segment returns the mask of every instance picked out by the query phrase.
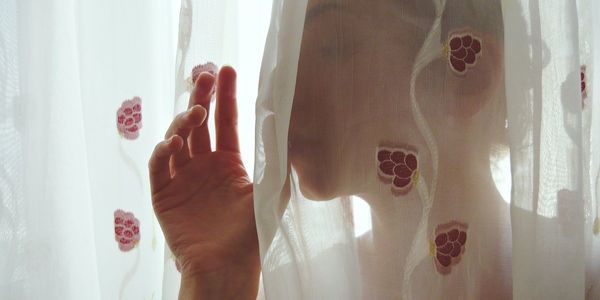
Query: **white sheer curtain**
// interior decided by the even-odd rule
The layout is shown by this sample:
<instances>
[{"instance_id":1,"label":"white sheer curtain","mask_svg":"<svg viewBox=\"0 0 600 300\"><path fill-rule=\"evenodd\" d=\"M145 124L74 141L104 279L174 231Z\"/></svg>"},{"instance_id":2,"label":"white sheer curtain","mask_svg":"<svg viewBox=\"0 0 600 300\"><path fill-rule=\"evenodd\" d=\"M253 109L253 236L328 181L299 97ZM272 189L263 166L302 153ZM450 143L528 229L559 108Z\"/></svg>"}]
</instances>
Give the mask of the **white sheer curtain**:
<instances>
[{"instance_id":1,"label":"white sheer curtain","mask_svg":"<svg viewBox=\"0 0 600 300\"><path fill-rule=\"evenodd\" d=\"M598 144L599 96L596 91L600 85L597 76L600 65L600 6L597 1L564 2L560 1L505 1L507 94L508 118L510 137L513 186L512 197L513 263L514 293L522 299L595 299L600 296L600 243L598 227ZM586 85L582 95L582 82L585 78Z\"/></svg>"},{"instance_id":2,"label":"white sheer curtain","mask_svg":"<svg viewBox=\"0 0 600 300\"><path fill-rule=\"evenodd\" d=\"M248 1L242 0L101 1L53 0L0 0L0 299L176 299L179 282L178 273L152 212L145 166L155 143L161 139L174 114L186 107L187 81L194 66L208 62L233 65L238 70L241 144L245 165L251 169L256 154L256 210L264 277L264 299L358 299L364 282L356 262L356 239L372 230L369 209L361 200L341 197L325 203L305 199L295 185L290 189L287 154L290 115L294 97L307 0L273 0ZM512 294L515 299L596 299L600 293L600 249L598 137L600 122L597 115L600 59L600 4L596 1L518 0L502 1L505 83L510 160L498 173L498 181L512 182L512 194L505 186L499 190L511 202ZM259 67L262 71L257 112L257 146L254 154L254 111ZM272 6L270 30L261 67L261 58ZM580 101L581 76L586 78L585 97ZM434 0L437 5L450 1ZM331 55L331 48L322 52Z\"/></svg>"},{"instance_id":3,"label":"white sheer curtain","mask_svg":"<svg viewBox=\"0 0 600 300\"><path fill-rule=\"evenodd\" d=\"M271 7L270 1L217 0L151 1L1 0L0 5L0 299L176 299L179 284L174 262L169 255L152 210L147 179L147 162L154 145L161 140L171 119L187 102L186 81L195 65L211 61L217 64L230 64L238 69L239 75L240 128L243 157L247 166L253 165L254 121L253 111L260 63ZM141 103L141 120L135 116L138 110L130 100L137 98ZM182 40L190 41L187 53L177 52ZM124 126L117 126L118 109L123 118Z\"/></svg>"},{"instance_id":4,"label":"white sheer curtain","mask_svg":"<svg viewBox=\"0 0 600 300\"><path fill-rule=\"evenodd\" d=\"M399 2L373 1L367 4L359 1L276 0L263 65L257 113L257 163L255 171L255 202L266 299L478 299L487 293L493 298L503 294L516 299L598 299L600 295L600 223L598 219L598 177L598 124L600 49L600 4L596 1L527 0L507 1L405 1L407 10ZM410 209L420 216L430 189L435 189L438 157L426 125L448 116L423 120L420 109L435 111L426 101L450 101L446 94L428 99L425 92L411 98L410 114L389 116L388 111L403 111L389 103L387 112L376 108L397 94L382 95L380 90L390 91L390 84L404 87L402 76L391 82L380 73L393 67L400 50L379 51L389 41L382 38L391 31L390 38L402 39L401 28L377 22L391 15L404 19L406 31L422 33L414 40L401 40L421 51L405 68L413 68L412 79L422 71L426 80L421 84L433 90L455 84L453 76L424 70L439 67L446 30L467 24L485 32L499 33L485 42L497 42L504 57L497 69L501 71L503 106L486 112L483 119L474 118L484 127L506 112L507 146L511 153L498 162L499 168L494 177L500 193L510 205L504 219L500 209L463 207L464 199L435 196L437 203L451 202L462 208L438 214L447 217L471 211L471 225L499 227L493 232L499 240L487 239L483 229L470 225L466 253L453 275L437 275L434 266L437 238L429 236L435 227L411 218ZM352 169L364 160L378 158L370 153L361 153L348 160L370 137L362 131L378 137L384 130L366 130L361 128L385 118L391 127L396 126L397 136L410 137L398 143L418 143L421 137L428 141L418 152L424 155L422 176L412 177L415 192L404 198L371 199L373 203L389 208L371 220L374 227L388 225L389 231L399 233L376 245L369 225L357 232L356 207L364 207L343 192L318 196L325 183L336 183L334 190L349 180L360 191L372 181L376 193L383 195L377 181L377 171ZM294 154L293 124L301 142L310 140L320 151L317 155L301 145ZM307 124L294 124L295 101L306 102L295 118L323 125L319 131ZM507 278L505 289L488 290L483 284ZM315 83L310 77L319 77L321 72L332 75L326 79L332 85ZM356 109L362 103L371 103L368 120ZM394 248L399 239L412 248L409 255ZM401 134L404 128L413 126L417 123L419 135ZM373 257L381 258L373 273L366 272ZM324 102L320 108L329 112L327 116L320 114L312 98ZM499 20L476 14L481 11L502 16ZM486 5L496 2L502 8L490 13ZM399 92L397 106L410 97ZM437 146L452 140L438 136ZM460 189L473 190L478 186L464 184ZM347 170L359 170L365 173L347 175ZM376 97L360 93L364 89L371 91ZM507 268L496 267L508 258ZM335 131L336 126L347 128L347 132ZM371 5L378 14L369 15ZM350 111L352 117L339 116ZM488 200L483 197L470 204ZM508 240L500 244L501 235Z\"/></svg>"}]
</instances>

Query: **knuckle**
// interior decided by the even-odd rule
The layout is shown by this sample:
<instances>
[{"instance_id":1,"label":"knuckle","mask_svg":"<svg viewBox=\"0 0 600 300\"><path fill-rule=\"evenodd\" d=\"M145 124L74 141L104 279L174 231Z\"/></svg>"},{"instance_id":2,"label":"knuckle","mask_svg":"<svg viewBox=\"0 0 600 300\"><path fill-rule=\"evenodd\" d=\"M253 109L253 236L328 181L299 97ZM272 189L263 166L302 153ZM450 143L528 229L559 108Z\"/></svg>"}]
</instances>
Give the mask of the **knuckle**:
<instances>
[{"instance_id":1,"label":"knuckle","mask_svg":"<svg viewBox=\"0 0 600 300\"><path fill-rule=\"evenodd\" d=\"M165 135L165 139L166 139L172 136L174 132L175 132L180 128L181 128L182 123L185 121L184 118L187 113L187 110L176 115L171 124Z\"/></svg>"},{"instance_id":2,"label":"knuckle","mask_svg":"<svg viewBox=\"0 0 600 300\"><path fill-rule=\"evenodd\" d=\"M148 160L147 165L148 169L151 171L153 170L153 166L154 156L150 156L152 157Z\"/></svg>"},{"instance_id":3,"label":"knuckle","mask_svg":"<svg viewBox=\"0 0 600 300\"><path fill-rule=\"evenodd\" d=\"M162 141L158 143L157 143L154 148L152 155L152 157L159 151L163 143Z\"/></svg>"},{"instance_id":4,"label":"knuckle","mask_svg":"<svg viewBox=\"0 0 600 300\"><path fill-rule=\"evenodd\" d=\"M152 152L148 161L148 167L149 169L153 169L153 167L155 164L161 151L163 151L166 144L166 141L161 141L155 145L153 152Z\"/></svg>"}]
</instances>

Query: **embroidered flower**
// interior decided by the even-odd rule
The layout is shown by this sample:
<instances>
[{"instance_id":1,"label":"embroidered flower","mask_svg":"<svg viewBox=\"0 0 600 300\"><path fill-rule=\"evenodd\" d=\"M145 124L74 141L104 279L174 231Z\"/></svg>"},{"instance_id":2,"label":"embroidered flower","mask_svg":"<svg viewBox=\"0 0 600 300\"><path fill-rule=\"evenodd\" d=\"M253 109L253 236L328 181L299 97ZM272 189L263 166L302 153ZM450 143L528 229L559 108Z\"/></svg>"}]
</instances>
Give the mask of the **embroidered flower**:
<instances>
[{"instance_id":1,"label":"embroidered flower","mask_svg":"<svg viewBox=\"0 0 600 300\"><path fill-rule=\"evenodd\" d=\"M141 99L138 97L134 97L133 99L124 101L121 106L117 112L117 126L119 133L127 139L134 140L139 136L139 131L142 127Z\"/></svg>"},{"instance_id":2,"label":"embroidered flower","mask_svg":"<svg viewBox=\"0 0 600 300\"><path fill-rule=\"evenodd\" d=\"M461 75L466 74L467 70L475 66L479 58L482 54L482 40L466 30L451 33L450 35L448 45L444 45L444 51L449 63L450 67L456 74Z\"/></svg>"},{"instance_id":3,"label":"embroidered flower","mask_svg":"<svg viewBox=\"0 0 600 300\"><path fill-rule=\"evenodd\" d=\"M219 67L213 63L212 62L208 62L205 64L201 64L197 65L193 68L191 73L191 77L188 78L188 84L190 92L192 90L197 79L200 75L201 73L206 72L210 73L212 75L216 78L218 74ZM212 95L215 91L216 87L216 82L211 92Z\"/></svg>"},{"instance_id":4,"label":"embroidered flower","mask_svg":"<svg viewBox=\"0 0 600 300\"><path fill-rule=\"evenodd\" d=\"M396 195L403 195L409 192L412 187L418 180L418 162L416 153L405 149L380 148L377 150L378 172L380 177L384 182L392 184L392 192Z\"/></svg>"},{"instance_id":5,"label":"embroidered flower","mask_svg":"<svg viewBox=\"0 0 600 300\"><path fill-rule=\"evenodd\" d=\"M132 250L136 246L140 239L139 224L139 220L131 213L120 210L114 211L115 240L118 242L120 250L126 252Z\"/></svg>"},{"instance_id":6,"label":"embroidered flower","mask_svg":"<svg viewBox=\"0 0 600 300\"><path fill-rule=\"evenodd\" d=\"M445 275L450 273L453 266L459 263L462 255L465 251L465 246L467 239L467 231L468 227L467 224L455 221L452 221L448 223L438 225L435 230L435 239L433 244L432 242L432 250L434 257L434 263L438 272Z\"/></svg>"},{"instance_id":7,"label":"embroidered flower","mask_svg":"<svg viewBox=\"0 0 600 300\"><path fill-rule=\"evenodd\" d=\"M582 65L580 69L580 79L581 83L582 103L582 107L586 106L585 105L585 100L587 97L587 83L586 70L586 66L584 65Z\"/></svg>"}]
</instances>

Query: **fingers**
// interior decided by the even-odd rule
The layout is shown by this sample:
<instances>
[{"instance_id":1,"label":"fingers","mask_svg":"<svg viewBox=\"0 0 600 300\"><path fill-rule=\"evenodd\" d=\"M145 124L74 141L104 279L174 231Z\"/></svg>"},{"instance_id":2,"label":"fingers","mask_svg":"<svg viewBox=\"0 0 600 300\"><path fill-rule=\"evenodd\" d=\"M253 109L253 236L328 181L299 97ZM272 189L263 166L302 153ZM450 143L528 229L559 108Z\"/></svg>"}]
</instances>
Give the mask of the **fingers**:
<instances>
[{"instance_id":1,"label":"fingers","mask_svg":"<svg viewBox=\"0 0 600 300\"><path fill-rule=\"evenodd\" d=\"M153 194L169 184L171 177L169 163L171 155L181 150L183 143L183 139L178 136L174 136L169 139L161 142L157 144L152 154L148 164L151 189L152 193Z\"/></svg>"},{"instance_id":2,"label":"fingers","mask_svg":"<svg viewBox=\"0 0 600 300\"><path fill-rule=\"evenodd\" d=\"M236 72L232 67L226 66L219 71L217 89L217 99L215 115L216 139L216 144L217 150L224 151L230 151L239 152L239 143L237 129L238 114L237 110L236 91Z\"/></svg>"},{"instance_id":3,"label":"fingers","mask_svg":"<svg viewBox=\"0 0 600 300\"><path fill-rule=\"evenodd\" d=\"M210 104L214 91L215 78L209 73L204 72L199 77L196 82L193 90L190 96L189 107L196 105L200 105L206 109L207 113L206 119L208 119L208 111L210 111ZM209 152L211 151L210 135L209 134L208 122L206 121L199 127L191 129L189 140L190 151L192 155Z\"/></svg>"},{"instance_id":4,"label":"fingers","mask_svg":"<svg viewBox=\"0 0 600 300\"><path fill-rule=\"evenodd\" d=\"M182 149L173 155L173 163L175 167L181 166L190 160L190 153L187 140L190 133L193 128L203 125L207 115L207 111L200 105L196 105L186 111L178 114L167 131L165 138L169 138L173 135L177 135L183 139Z\"/></svg>"}]
</instances>

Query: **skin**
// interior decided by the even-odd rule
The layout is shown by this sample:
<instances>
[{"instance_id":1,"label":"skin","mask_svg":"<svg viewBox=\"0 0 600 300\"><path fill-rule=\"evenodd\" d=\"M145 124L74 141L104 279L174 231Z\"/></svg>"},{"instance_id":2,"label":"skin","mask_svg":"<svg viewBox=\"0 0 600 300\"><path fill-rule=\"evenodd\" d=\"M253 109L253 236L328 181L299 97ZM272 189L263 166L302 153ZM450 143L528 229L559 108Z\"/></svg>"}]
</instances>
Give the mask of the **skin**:
<instances>
[{"instance_id":1,"label":"skin","mask_svg":"<svg viewBox=\"0 0 600 300\"><path fill-rule=\"evenodd\" d=\"M361 267L365 277L374 280L365 284L398 291L404 261L388 262L385 257L405 257L409 250L409 241L420 218L420 202L414 190L402 199L393 198L386 187L382 188L373 160L376 146L408 144L420 154L422 178L432 178L429 154L413 118L408 95L410 74L419 43L405 41L422 41L433 19L433 8L419 10L409 2L356 0L340 1L345 7L312 13L327 0L309 0L309 10L302 42L296 90L290 124L290 163L297 173L301 191L306 198L321 201L355 194L370 204L373 229L358 240ZM215 80L208 74L201 75L190 98L190 109L175 118L163 141L157 145L149 164L154 208L170 248L183 267L180 299L256 299L260 267L252 198L252 184L240 159L236 128L237 116L235 105L235 71L225 66L219 73L216 107L217 150L211 151L206 117L210 101L209 92ZM477 251L477 245L497 245L508 237L499 237L505 230L498 225L508 218L508 211L496 189L491 175L489 158L494 135L485 124L488 99L497 96L501 73L501 53L493 38L481 33L486 49L479 66L462 78L452 77L443 60L436 61L422 71L421 77L445 74L446 81L417 80L417 89L421 106L437 141L440 155L438 191L430 219L437 220L450 213L470 223L481 223L482 239L470 241L470 252ZM474 274L471 279L480 282L481 291L470 291L471 296L488 299L510 299L510 279L497 276L511 271L502 269L509 258L504 257L500 246L497 252L486 251L487 257L498 257L497 262L488 262L494 272ZM415 271L416 284L430 282L430 269ZM420 18L412 23L398 16L399 11L411 11ZM467 215L461 210L466 204L472 208ZM366 292L364 298L379 298ZM485 215L490 211L496 211L497 215ZM437 103L429 99L445 99ZM431 220L430 228L438 224Z\"/></svg>"},{"instance_id":2,"label":"skin","mask_svg":"<svg viewBox=\"0 0 600 300\"><path fill-rule=\"evenodd\" d=\"M375 155L377 146L397 146L408 145L419 153L421 178L429 185L432 177L431 159L428 148L417 126L410 106L409 85L412 68L418 51L434 18L433 7L417 8L413 1L377 1L355 0L342 1L312 0L309 4L299 61L297 85L292 111L289 133L291 166L296 170L301 192L307 199L322 201L344 196L358 196L370 205L372 218L372 230L358 239L358 252L363 277L371 281L363 284L363 299L384 299L382 295L375 294L377 290L400 291L405 261L398 259L390 262L390 257L406 257L410 251L411 241L421 217L421 201L414 188L408 195L397 198L378 179ZM437 192L429 220L429 229L448 221L448 215L472 225L469 253L490 270L484 270L475 263L469 268L469 275L441 281L443 295L423 294L425 299L449 298L508 299L511 293L510 278L510 237L507 229L508 207L497 191L490 168L491 147L500 140L503 122L490 124L491 111L497 113L490 99L501 98L502 55L494 37L484 32L478 32L485 46L485 52L477 66L462 77L454 76L441 57L426 67L417 81L417 96L419 105L433 133L439 152L439 164ZM435 293L438 289L428 288L427 283L440 281L429 259L413 272L413 290ZM416 26L401 16L400 11L421 17ZM332 3L342 4L330 10Z\"/></svg>"},{"instance_id":3,"label":"skin","mask_svg":"<svg viewBox=\"0 0 600 300\"><path fill-rule=\"evenodd\" d=\"M165 140L157 145L149 162L153 206L169 247L180 263L182 275L179 299L256 299L260 272L259 253L253 206L252 185L240 157L237 129L237 114L235 90L236 74L232 67L224 67L219 71L215 117L216 133L216 149L212 150L206 117L210 108L211 90L216 78L207 73L201 74L190 97L189 109L175 117L165 136Z\"/></svg>"}]
</instances>

